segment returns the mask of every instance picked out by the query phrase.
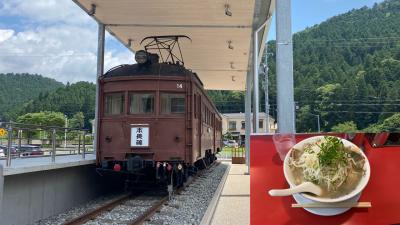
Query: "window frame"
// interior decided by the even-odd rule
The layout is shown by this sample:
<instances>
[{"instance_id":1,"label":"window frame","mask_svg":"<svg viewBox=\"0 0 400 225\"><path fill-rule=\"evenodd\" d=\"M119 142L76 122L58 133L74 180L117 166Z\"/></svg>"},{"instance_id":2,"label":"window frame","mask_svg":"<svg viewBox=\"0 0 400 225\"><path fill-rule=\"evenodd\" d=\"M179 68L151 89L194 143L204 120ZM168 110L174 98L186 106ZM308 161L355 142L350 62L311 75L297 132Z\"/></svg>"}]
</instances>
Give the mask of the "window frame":
<instances>
[{"instance_id":1,"label":"window frame","mask_svg":"<svg viewBox=\"0 0 400 225\"><path fill-rule=\"evenodd\" d=\"M156 109L157 101L157 93L152 91L128 91L127 96L128 96L127 103L127 108L128 106L127 113L129 115L134 115L132 116L139 115L155 115L156 113L157 107ZM152 94L153 96L153 111L150 113L141 113L143 112L136 113L132 113L131 110L131 94Z\"/></svg>"},{"instance_id":2,"label":"window frame","mask_svg":"<svg viewBox=\"0 0 400 225\"><path fill-rule=\"evenodd\" d=\"M241 130L245 130L245 121L241 121Z\"/></svg>"},{"instance_id":3,"label":"window frame","mask_svg":"<svg viewBox=\"0 0 400 225\"><path fill-rule=\"evenodd\" d=\"M126 91L115 91L111 92L104 92L102 97L103 99L102 113L104 117L113 117L124 116L126 113ZM106 111L107 104L106 99L107 95L112 95L114 94L122 94L123 98L122 105L122 111L118 114L107 114Z\"/></svg>"},{"instance_id":4,"label":"window frame","mask_svg":"<svg viewBox=\"0 0 400 225\"><path fill-rule=\"evenodd\" d=\"M186 112L187 102L186 94L183 92L176 92L160 91L159 94L159 104L158 102L159 110L159 114L163 116L178 116L185 115ZM162 96L163 94L167 94L182 95L184 100L184 107L183 112L171 112L167 113L162 111L163 110L162 105ZM172 104L171 105L172 107Z\"/></svg>"},{"instance_id":5,"label":"window frame","mask_svg":"<svg viewBox=\"0 0 400 225\"><path fill-rule=\"evenodd\" d=\"M228 130L231 131L236 131L237 125L236 121L228 121ZM231 128L231 123L234 123L235 125L234 129Z\"/></svg>"}]
</instances>

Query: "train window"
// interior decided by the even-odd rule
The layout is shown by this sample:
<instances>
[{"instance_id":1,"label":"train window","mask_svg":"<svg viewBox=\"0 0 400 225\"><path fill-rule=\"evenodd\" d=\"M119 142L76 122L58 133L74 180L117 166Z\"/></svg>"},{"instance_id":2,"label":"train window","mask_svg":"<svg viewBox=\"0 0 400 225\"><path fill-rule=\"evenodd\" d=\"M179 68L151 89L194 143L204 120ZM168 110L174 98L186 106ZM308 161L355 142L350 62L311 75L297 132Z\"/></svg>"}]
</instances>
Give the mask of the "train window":
<instances>
[{"instance_id":1,"label":"train window","mask_svg":"<svg viewBox=\"0 0 400 225\"><path fill-rule=\"evenodd\" d=\"M105 105L104 114L107 115L118 115L123 113L124 111L125 97L124 93L107 93L109 94L105 94Z\"/></svg>"},{"instance_id":2,"label":"train window","mask_svg":"<svg viewBox=\"0 0 400 225\"><path fill-rule=\"evenodd\" d=\"M154 94L150 93L129 93L130 104L130 108L129 110L130 114L150 114L154 112Z\"/></svg>"},{"instance_id":3,"label":"train window","mask_svg":"<svg viewBox=\"0 0 400 225\"><path fill-rule=\"evenodd\" d=\"M161 113L165 114L178 113L184 113L185 111L185 98L184 94L178 94L162 93L161 96Z\"/></svg>"}]
</instances>

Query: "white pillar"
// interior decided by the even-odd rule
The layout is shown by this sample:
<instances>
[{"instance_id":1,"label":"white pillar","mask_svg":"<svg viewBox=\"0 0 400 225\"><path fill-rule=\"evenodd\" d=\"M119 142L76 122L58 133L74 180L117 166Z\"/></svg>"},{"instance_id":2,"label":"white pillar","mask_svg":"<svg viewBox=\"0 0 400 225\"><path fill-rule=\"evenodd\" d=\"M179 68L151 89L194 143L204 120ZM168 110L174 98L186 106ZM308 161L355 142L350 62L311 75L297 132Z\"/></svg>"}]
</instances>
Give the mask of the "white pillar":
<instances>
[{"instance_id":1,"label":"white pillar","mask_svg":"<svg viewBox=\"0 0 400 225\"><path fill-rule=\"evenodd\" d=\"M98 23L98 41L97 62L97 66L96 87L96 91L95 110L94 131L94 142L93 144L94 152L98 151L97 146L98 134L99 128L98 123L99 125L99 97L100 93L99 82L99 77L103 75L104 69L104 58L105 38L105 25L101 23Z\"/></svg>"},{"instance_id":2,"label":"white pillar","mask_svg":"<svg viewBox=\"0 0 400 225\"><path fill-rule=\"evenodd\" d=\"M248 170L247 172L249 175L250 171L250 143L251 123L251 93L252 79L252 75L250 71L247 73L246 80L246 84L245 103L245 137L246 163Z\"/></svg>"},{"instance_id":3,"label":"white pillar","mask_svg":"<svg viewBox=\"0 0 400 225\"><path fill-rule=\"evenodd\" d=\"M280 0L276 2L276 45L277 51L276 55L277 93L277 106L278 114L277 112L278 131L281 133L295 133L294 106L294 96L293 73L293 49L291 25L291 0Z\"/></svg>"}]
</instances>

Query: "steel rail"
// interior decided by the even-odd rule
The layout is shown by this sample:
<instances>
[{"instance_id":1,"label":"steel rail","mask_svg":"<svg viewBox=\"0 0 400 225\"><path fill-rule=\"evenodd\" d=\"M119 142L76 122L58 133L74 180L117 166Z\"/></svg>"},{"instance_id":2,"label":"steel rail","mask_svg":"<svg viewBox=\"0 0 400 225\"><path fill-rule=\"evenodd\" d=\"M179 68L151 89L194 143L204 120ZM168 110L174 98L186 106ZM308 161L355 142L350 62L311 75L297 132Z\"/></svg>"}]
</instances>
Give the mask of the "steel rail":
<instances>
[{"instance_id":1,"label":"steel rail","mask_svg":"<svg viewBox=\"0 0 400 225\"><path fill-rule=\"evenodd\" d=\"M141 225L150 220L150 219L155 213L159 212L163 205L167 203L169 199L169 197L167 196L156 202L153 206L148 209L141 215L135 219L128 223L128 225ZM174 193L179 195L181 192L185 190L185 188L192 184L195 180L205 173L207 170L220 164L220 162L218 161L214 161L210 166L203 170L199 172L182 187L178 188Z\"/></svg>"},{"instance_id":2,"label":"steel rail","mask_svg":"<svg viewBox=\"0 0 400 225\"><path fill-rule=\"evenodd\" d=\"M64 222L62 225L80 225L85 223L90 220L94 219L101 214L107 211L110 211L117 206L128 200L132 198L133 194L129 193L122 196L118 197L111 201L107 203L84 214L70 220ZM140 225L147 221L165 205L169 200L169 196L165 196L160 199L139 216L126 223L129 225ZM205 169L200 171L194 176L183 186L174 191L174 194L179 194L183 191L190 185L198 178L204 174L207 170L220 164L220 162L215 161ZM144 193L139 193L141 194L135 195L135 197L139 197Z\"/></svg>"},{"instance_id":3,"label":"steel rail","mask_svg":"<svg viewBox=\"0 0 400 225\"><path fill-rule=\"evenodd\" d=\"M109 211L124 202L128 200L132 197L131 193L118 197L110 202L109 202L78 217L74 218L71 220L65 222L61 225L78 225L83 224L86 222L95 218L106 211Z\"/></svg>"}]
</instances>

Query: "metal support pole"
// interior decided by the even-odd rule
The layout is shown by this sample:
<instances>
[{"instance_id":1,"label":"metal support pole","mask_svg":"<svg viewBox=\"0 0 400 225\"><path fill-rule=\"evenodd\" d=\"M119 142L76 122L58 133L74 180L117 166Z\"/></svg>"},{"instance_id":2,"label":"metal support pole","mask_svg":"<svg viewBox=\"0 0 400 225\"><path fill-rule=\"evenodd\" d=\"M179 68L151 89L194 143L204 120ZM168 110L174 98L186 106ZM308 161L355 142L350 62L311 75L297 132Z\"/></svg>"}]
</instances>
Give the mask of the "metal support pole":
<instances>
[{"instance_id":1,"label":"metal support pole","mask_svg":"<svg viewBox=\"0 0 400 225\"><path fill-rule=\"evenodd\" d=\"M94 131L93 129L94 137L93 146L94 154L95 154L97 150L98 133L99 129L99 97L100 93L99 84L99 80L98 82L99 77L103 75L104 65L104 60L105 38L105 25L101 23L98 23L98 43L97 62L97 66L96 87L96 91L95 110Z\"/></svg>"},{"instance_id":2,"label":"metal support pole","mask_svg":"<svg viewBox=\"0 0 400 225\"><path fill-rule=\"evenodd\" d=\"M295 133L294 108L294 99L293 76L293 49L291 25L291 0L280 0L276 2L276 46L277 50L276 57L277 89L277 107L278 113L277 117L278 121L278 131L281 133Z\"/></svg>"},{"instance_id":3,"label":"metal support pole","mask_svg":"<svg viewBox=\"0 0 400 225\"><path fill-rule=\"evenodd\" d=\"M253 83L253 112L253 131L254 133L258 133L259 128L258 124L259 118L259 81L258 66L259 68L258 59L258 33L256 30L253 34L253 42L254 40L253 49Z\"/></svg>"},{"instance_id":4,"label":"metal support pole","mask_svg":"<svg viewBox=\"0 0 400 225\"><path fill-rule=\"evenodd\" d=\"M318 133L322 132L321 131L320 128L320 117L317 113L316 117L317 115L317 121L318 129Z\"/></svg>"},{"instance_id":5,"label":"metal support pole","mask_svg":"<svg viewBox=\"0 0 400 225\"><path fill-rule=\"evenodd\" d=\"M13 130L12 128L12 124L10 123L7 130L8 136L7 154L6 165L8 167L12 166L11 165L11 155L12 141L12 137L13 133L12 135Z\"/></svg>"},{"instance_id":6,"label":"metal support pole","mask_svg":"<svg viewBox=\"0 0 400 225\"><path fill-rule=\"evenodd\" d=\"M22 142L21 144L22 140L22 130L18 130L18 149L20 152L21 148L21 146Z\"/></svg>"},{"instance_id":7,"label":"metal support pole","mask_svg":"<svg viewBox=\"0 0 400 225\"><path fill-rule=\"evenodd\" d=\"M86 131L83 131L83 147L82 145L83 149L82 154L82 159L85 159L86 149L86 137L85 139L86 135Z\"/></svg>"},{"instance_id":8,"label":"metal support pole","mask_svg":"<svg viewBox=\"0 0 400 225\"><path fill-rule=\"evenodd\" d=\"M81 135L79 131L78 136L78 156L80 154L81 146Z\"/></svg>"},{"instance_id":9,"label":"metal support pole","mask_svg":"<svg viewBox=\"0 0 400 225\"><path fill-rule=\"evenodd\" d=\"M64 137L64 150L66 150L67 146L67 131L68 123L68 119L66 115L64 115L65 117L65 122Z\"/></svg>"},{"instance_id":10,"label":"metal support pole","mask_svg":"<svg viewBox=\"0 0 400 225\"><path fill-rule=\"evenodd\" d=\"M245 140L246 156L245 156L247 168L248 169L247 173L250 174L250 143L251 123L251 93L252 79L252 75L249 71L247 74L246 81L246 85L245 104Z\"/></svg>"},{"instance_id":11,"label":"metal support pole","mask_svg":"<svg viewBox=\"0 0 400 225\"><path fill-rule=\"evenodd\" d=\"M56 129L53 129L52 132L52 147L51 158L51 162L53 163L55 162L56 152Z\"/></svg>"}]
</instances>

